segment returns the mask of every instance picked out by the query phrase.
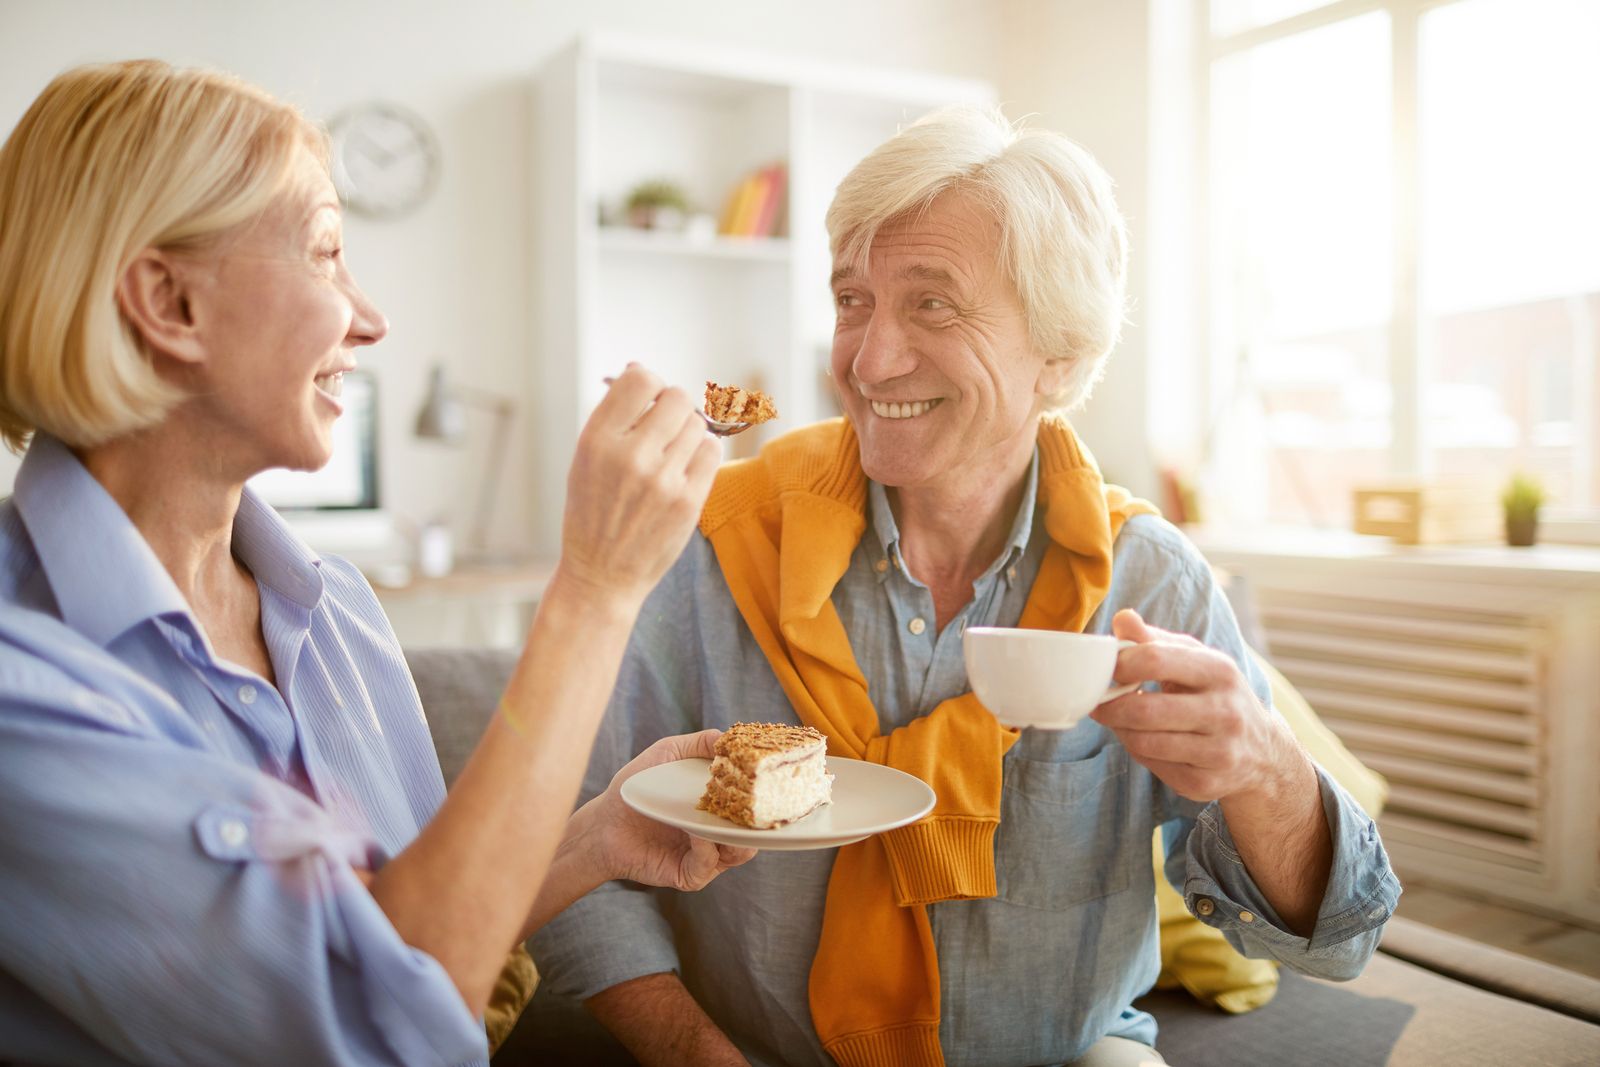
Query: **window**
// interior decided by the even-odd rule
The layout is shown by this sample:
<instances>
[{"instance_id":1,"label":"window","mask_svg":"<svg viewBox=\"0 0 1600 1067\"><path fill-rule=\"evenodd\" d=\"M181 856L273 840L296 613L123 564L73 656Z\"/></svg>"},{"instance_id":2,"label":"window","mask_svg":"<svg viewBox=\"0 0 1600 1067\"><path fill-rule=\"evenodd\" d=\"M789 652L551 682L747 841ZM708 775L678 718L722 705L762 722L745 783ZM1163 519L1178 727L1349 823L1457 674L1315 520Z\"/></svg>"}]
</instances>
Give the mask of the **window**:
<instances>
[{"instance_id":1,"label":"window","mask_svg":"<svg viewBox=\"0 0 1600 1067\"><path fill-rule=\"evenodd\" d=\"M1348 525L1353 486L1394 478L1471 479L1493 491L1514 469L1537 472L1558 506L1600 513L1600 137L1594 135L1600 98L1600 5L1590 0L1341 0L1212 0L1206 68L1211 410L1207 460L1232 518L1322 526Z\"/></svg>"}]
</instances>

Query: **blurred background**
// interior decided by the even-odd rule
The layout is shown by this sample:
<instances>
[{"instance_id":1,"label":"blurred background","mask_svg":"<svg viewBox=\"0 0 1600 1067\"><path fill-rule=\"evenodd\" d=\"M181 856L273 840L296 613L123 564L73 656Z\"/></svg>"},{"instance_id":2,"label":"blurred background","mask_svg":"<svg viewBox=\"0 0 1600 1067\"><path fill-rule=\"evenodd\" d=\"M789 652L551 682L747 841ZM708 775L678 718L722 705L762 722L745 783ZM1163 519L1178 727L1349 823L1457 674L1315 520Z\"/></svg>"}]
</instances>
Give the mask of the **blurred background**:
<instances>
[{"instance_id":1,"label":"blurred background","mask_svg":"<svg viewBox=\"0 0 1600 1067\"><path fill-rule=\"evenodd\" d=\"M516 644L555 550L571 443L609 375L634 358L693 391L708 377L768 389L789 428L833 412L825 366L832 325L823 214L838 178L899 126L948 102L988 104L1085 144L1113 176L1132 237L1129 322L1102 386L1074 420L1110 478L1160 503L1216 563L1249 634L1391 790L1383 831L1409 883L1406 906L1451 927L1600 974L1600 571L1600 10L1594 0L682 0L456 0L279 0L271 5L173 0L0 0L0 130L8 130L53 75L79 62L148 56L236 71L329 124L352 271L393 323L383 345L363 352L335 464L319 475L271 473L259 485L319 547L351 555L369 571L407 644ZM18 459L0 452L0 495L9 490ZM1427 881L1465 895L1428 899ZM1482 896L1519 911L1475 911Z\"/></svg>"},{"instance_id":2,"label":"blurred background","mask_svg":"<svg viewBox=\"0 0 1600 1067\"><path fill-rule=\"evenodd\" d=\"M374 500L409 529L443 524L461 549L475 539L483 474L495 499L477 550L533 556L553 549L566 454L557 446L620 360L639 358L691 388L710 375L752 376L778 395L789 424L830 411L821 365L829 329L820 217L837 176L899 124L945 101L988 102L1085 143L1113 174L1134 241L1130 323L1105 383L1077 421L1111 477L1208 526L1350 529L1355 488L1394 482L1474 486L1492 496L1514 471L1535 475L1547 493L1546 523L1600 516L1596 359L1600 328L1600 139L1592 135L1600 93L1600 6L1586 0L990 0L876 0L866 3L540 2L246 4L0 0L0 128L7 128L52 75L75 62L146 55L234 70L329 122L346 122L347 197L376 201L348 219L348 252L357 276L394 323L388 342L364 356L375 378ZM453 387L505 400L503 416L469 404L453 448L413 433L436 364ZM721 241L742 182L771 167L778 179L761 233ZM0 488L16 464L2 457Z\"/></svg>"}]
</instances>

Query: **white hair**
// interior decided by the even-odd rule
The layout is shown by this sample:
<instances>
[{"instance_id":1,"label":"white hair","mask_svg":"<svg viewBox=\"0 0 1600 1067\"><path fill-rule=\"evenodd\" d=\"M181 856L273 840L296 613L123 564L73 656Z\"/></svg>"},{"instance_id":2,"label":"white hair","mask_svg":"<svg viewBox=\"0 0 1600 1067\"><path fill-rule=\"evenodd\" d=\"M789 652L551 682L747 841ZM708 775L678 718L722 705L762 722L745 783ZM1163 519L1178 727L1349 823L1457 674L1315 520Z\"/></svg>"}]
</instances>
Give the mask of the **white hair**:
<instances>
[{"instance_id":1,"label":"white hair","mask_svg":"<svg viewBox=\"0 0 1600 1067\"><path fill-rule=\"evenodd\" d=\"M974 196L992 212L1001 228L1000 264L1019 297L1034 347L1045 356L1071 361L1063 387L1046 401L1051 409L1070 410L1086 400L1120 334L1125 315L1127 238L1108 175L1088 151L1060 134L1013 125L999 110L954 107L933 112L898 132L862 160L840 183L826 217L832 255L863 268L876 232L889 221L926 209L938 195L953 191Z\"/></svg>"}]
</instances>

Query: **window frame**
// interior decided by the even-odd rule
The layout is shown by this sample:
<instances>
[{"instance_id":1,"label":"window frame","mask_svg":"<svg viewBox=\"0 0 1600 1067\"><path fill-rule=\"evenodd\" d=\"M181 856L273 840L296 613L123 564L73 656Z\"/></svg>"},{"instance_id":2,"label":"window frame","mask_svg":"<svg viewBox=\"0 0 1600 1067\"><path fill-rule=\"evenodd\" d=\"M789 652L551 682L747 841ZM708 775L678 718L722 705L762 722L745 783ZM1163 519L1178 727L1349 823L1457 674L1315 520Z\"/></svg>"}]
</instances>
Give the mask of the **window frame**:
<instances>
[{"instance_id":1,"label":"window frame","mask_svg":"<svg viewBox=\"0 0 1600 1067\"><path fill-rule=\"evenodd\" d=\"M1211 254L1212 93L1213 67L1218 61L1259 46L1375 12L1387 12L1390 23L1391 107L1391 212L1392 308L1388 331L1389 381L1392 396L1389 474L1391 478L1426 480L1434 471L1424 437L1423 413L1425 357L1419 276L1422 189L1419 165L1419 106L1420 24L1425 13L1463 0L1337 0L1306 12L1230 34L1212 33L1213 0L1193 0L1194 43L1191 116L1195 156L1192 211L1196 233L1196 301L1192 311L1204 358L1202 394L1209 398L1208 411L1222 410L1229 378L1212 343L1213 288L1209 266ZM1546 510L1546 539L1600 545L1600 505ZM1600 426L1590 426L1585 433L1592 440Z\"/></svg>"}]
</instances>

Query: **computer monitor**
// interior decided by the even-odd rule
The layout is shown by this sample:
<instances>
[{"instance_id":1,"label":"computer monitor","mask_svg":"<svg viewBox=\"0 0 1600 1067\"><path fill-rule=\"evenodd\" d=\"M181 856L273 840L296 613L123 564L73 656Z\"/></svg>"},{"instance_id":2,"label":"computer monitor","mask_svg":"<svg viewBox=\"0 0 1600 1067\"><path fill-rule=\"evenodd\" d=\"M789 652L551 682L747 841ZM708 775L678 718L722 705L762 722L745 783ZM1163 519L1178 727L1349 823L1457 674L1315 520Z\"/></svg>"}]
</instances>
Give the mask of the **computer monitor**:
<instances>
[{"instance_id":1,"label":"computer monitor","mask_svg":"<svg viewBox=\"0 0 1600 1067\"><path fill-rule=\"evenodd\" d=\"M376 383L372 373L358 370L345 373L340 400L346 410L333 426L333 455L328 464L318 471L293 471L281 468L265 471L250 480L250 487L281 512L322 511L375 511L379 508Z\"/></svg>"}]
</instances>

